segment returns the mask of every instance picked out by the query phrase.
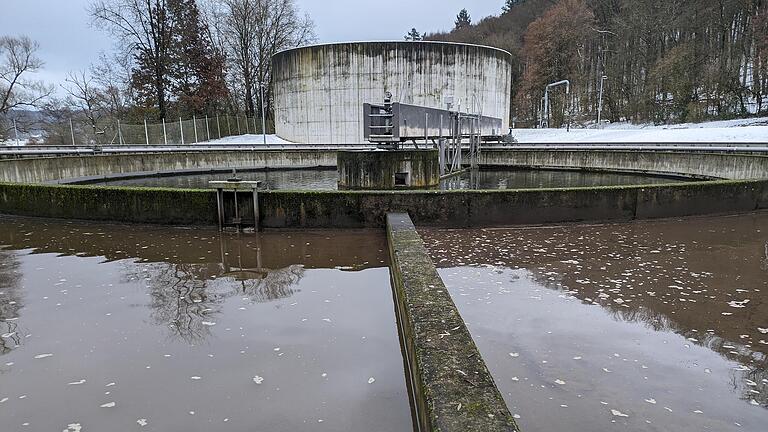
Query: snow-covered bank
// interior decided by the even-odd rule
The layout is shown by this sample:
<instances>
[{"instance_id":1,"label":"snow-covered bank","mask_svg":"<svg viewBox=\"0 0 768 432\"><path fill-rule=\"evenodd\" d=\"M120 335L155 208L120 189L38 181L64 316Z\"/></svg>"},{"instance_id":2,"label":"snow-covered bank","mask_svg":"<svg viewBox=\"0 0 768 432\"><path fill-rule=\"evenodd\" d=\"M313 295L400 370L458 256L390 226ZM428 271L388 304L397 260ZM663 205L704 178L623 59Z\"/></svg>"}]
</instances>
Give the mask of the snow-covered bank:
<instances>
[{"instance_id":1,"label":"snow-covered bank","mask_svg":"<svg viewBox=\"0 0 768 432\"><path fill-rule=\"evenodd\" d=\"M655 126L651 125L616 124L606 125L601 129L573 129L569 132L564 129L513 129L512 133L520 143L673 143L701 143L705 142L716 143L768 143L768 117L760 118L720 121L695 124L686 124Z\"/></svg>"},{"instance_id":2,"label":"snow-covered bank","mask_svg":"<svg viewBox=\"0 0 768 432\"><path fill-rule=\"evenodd\" d=\"M232 136L216 140L212 140L207 143L211 144L227 144L256 145L264 143L264 136L260 134L244 134L246 135ZM276 135L267 134L266 137L267 144L293 144L290 142L282 139Z\"/></svg>"}]
</instances>

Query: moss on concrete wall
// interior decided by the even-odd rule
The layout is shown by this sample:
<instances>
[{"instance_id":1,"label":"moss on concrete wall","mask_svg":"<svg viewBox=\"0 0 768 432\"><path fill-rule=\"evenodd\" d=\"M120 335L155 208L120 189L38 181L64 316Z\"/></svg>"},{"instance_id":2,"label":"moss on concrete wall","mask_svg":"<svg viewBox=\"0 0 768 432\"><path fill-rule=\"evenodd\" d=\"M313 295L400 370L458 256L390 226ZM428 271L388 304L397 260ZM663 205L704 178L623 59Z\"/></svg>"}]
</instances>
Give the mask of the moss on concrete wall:
<instances>
[{"instance_id":1,"label":"moss on concrete wall","mask_svg":"<svg viewBox=\"0 0 768 432\"><path fill-rule=\"evenodd\" d=\"M418 421L423 431L465 431L512 432L518 429L460 314L433 263L408 214L389 213L387 217L387 231L398 318L403 324L404 351L413 388Z\"/></svg>"},{"instance_id":2,"label":"moss on concrete wall","mask_svg":"<svg viewBox=\"0 0 768 432\"><path fill-rule=\"evenodd\" d=\"M0 183L0 213L16 215L76 219L175 225L215 225L217 221L217 207L215 193L210 191L163 189L78 186L32 185Z\"/></svg>"},{"instance_id":3,"label":"moss on concrete wall","mask_svg":"<svg viewBox=\"0 0 768 432\"><path fill-rule=\"evenodd\" d=\"M262 225L267 228L327 228L385 227L385 213L395 211L408 212L416 224L437 226L458 227L641 219L746 212L768 208L768 180L755 181L719 181L650 186L628 186L561 189L480 191L269 191L259 193ZM161 224L196 225L215 225L218 219L215 192L203 190L36 185L0 183L0 213L33 216Z\"/></svg>"}]
</instances>

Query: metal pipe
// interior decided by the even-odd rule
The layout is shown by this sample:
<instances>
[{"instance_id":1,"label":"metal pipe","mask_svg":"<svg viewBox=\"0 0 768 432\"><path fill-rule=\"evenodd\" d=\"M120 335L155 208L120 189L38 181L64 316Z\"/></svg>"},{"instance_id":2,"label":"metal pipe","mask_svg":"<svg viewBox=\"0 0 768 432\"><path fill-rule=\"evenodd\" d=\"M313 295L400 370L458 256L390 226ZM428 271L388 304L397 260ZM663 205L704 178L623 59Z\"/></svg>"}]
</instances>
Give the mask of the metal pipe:
<instances>
[{"instance_id":1,"label":"metal pipe","mask_svg":"<svg viewBox=\"0 0 768 432\"><path fill-rule=\"evenodd\" d=\"M548 129L549 126L549 90L562 85L566 85L566 94L570 94L570 80L566 79L548 84L545 89L544 100L544 118L542 122L543 126L545 124Z\"/></svg>"}]
</instances>

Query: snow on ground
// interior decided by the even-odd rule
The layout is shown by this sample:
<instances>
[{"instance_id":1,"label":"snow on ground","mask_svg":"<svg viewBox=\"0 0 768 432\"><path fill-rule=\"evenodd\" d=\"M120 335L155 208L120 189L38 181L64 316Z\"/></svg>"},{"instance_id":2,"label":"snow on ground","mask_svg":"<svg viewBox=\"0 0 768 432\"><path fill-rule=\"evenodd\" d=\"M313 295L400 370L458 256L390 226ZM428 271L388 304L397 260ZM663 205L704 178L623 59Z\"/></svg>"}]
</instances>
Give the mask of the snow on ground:
<instances>
[{"instance_id":1,"label":"snow on ground","mask_svg":"<svg viewBox=\"0 0 768 432\"><path fill-rule=\"evenodd\" d=\"M602 129L573 129L569 132L565 129L513 129L512 132L521 144L536 143L667 143L752 143L756 142L763 143L768 142L768 117L722 121L693 124L661 125L634 125L625 123L604 125Z\"/></svg>"},{"instance_id":2,"label":"snow on ground","mask_svg":"<svg viewBox=\"0 0 768 432\"><path fill-rule=\"evenodd\" d=\"M256 145L264 143L264 136L260 134L247 134L243 135L226 137L218 140L212 140L207 143L211 144L233 144ZM266 137L267 144L291 144L291 142L284 140L276 135L267 134Z\"/></svg>"},{"instance_id":3,"label":"snow on ground","mask_svg":"<svg viewBox=\"0 0 768 432\"><path fill-rule=\"evenodd\" d=\"M9 140L5 141L0 141L0 147L17 147L24 146L28 144L28 140L18 140L20 141L14 140Z\"/></svg>"}]
</instances>

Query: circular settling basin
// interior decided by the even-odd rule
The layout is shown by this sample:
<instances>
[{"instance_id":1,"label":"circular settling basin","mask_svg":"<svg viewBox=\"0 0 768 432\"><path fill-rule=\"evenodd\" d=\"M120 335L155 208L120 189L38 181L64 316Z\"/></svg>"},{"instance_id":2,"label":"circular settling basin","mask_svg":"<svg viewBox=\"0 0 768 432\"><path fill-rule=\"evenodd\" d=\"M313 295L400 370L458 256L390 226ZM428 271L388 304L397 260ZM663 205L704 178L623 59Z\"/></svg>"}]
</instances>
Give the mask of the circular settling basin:
<instances>
[{"instance_id":1,"label":"circular settling basin","mask_svg":"<svg viewBox=\"0 0 768 432\"><path fill-rule=\"evenodd\" d=\"M685 182L687 179L627 173L580 171L570 170L492 169L494 170L466 171L441 181L440 190L493 190L554 188L662 184ZM247 181L262 181L264 188L271 190L338 190L338 172L333 169L307 169L301 170L248 171L238 171L236 176ZM209 188L209 181L225 181L233 175L229 172L184 173L130 178L120 178L86 182L94 185L187 188Z\"/></svg>"}]
</instances>

